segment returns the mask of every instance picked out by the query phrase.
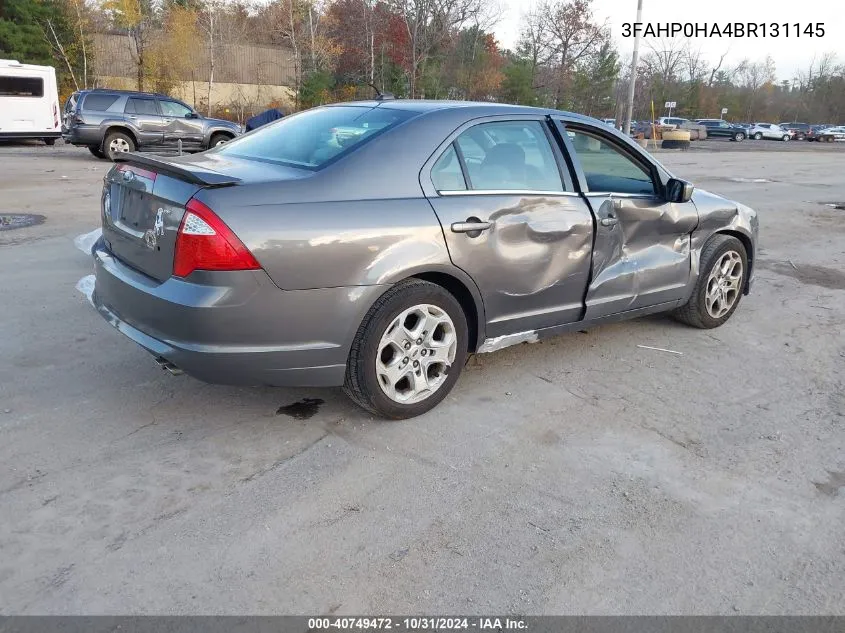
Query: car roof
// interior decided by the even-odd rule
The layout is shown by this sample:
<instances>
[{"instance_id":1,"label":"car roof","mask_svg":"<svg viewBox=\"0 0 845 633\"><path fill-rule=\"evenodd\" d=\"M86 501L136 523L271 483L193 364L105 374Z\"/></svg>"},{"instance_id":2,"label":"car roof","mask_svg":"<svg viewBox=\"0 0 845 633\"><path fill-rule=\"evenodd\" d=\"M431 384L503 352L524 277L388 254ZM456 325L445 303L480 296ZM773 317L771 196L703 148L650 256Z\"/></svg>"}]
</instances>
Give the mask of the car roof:
<instances>
[{"instance_id":1,"label":"car roof","mask_svg":"<svg viewBox=\"0 0 845 633\"><path fill-rule=\"evenodd\" d=\"M173 98L161 93L159 93L138 91L119 89L94 88L96 89L87 89L78 91L78 95L89 94L107 94L130 95L134 95L152 97Z\"/></svg>"},{"instance_id":2,"label":"car roof","mask_svg":"<svg viewBox=\"0 0 845 633\"><path fill-rule=\"evenodd\" d=\"M421 114L431 114L439 112L453 112L461 110L469 117L477 117L501 115L548 115L565 117L570 120L593 124L597 122L601 124L603 120L576 113L546 108L489 102L437 100L407 99L386 99L382 100L353 101L328 104L324 107L356 106L361 107L377 107L414 112Z\"/></svg>"}]
</instances>

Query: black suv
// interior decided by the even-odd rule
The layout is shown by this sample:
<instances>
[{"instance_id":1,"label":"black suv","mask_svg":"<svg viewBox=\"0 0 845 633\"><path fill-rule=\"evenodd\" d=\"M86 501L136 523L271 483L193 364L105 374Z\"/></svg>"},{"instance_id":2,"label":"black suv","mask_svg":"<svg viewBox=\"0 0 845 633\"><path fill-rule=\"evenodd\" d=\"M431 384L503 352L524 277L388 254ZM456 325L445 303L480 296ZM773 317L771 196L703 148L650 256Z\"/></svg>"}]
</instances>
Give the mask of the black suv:
<instances>
[{"instance_id":1,"label":"black suv","mask_svg":"<svg viewBox=\"0 0 845 633\"><path fill-rule=\"evenodd\" d=\"M744 127L730 123L721 119L697 119L695 122L706 127L708 137L719 137L717 136L727 137L733 141L742 141L746 139L748 135L748 130Z\"/></svg>"},{"instance_id":2,"label":"black suv","mask_svg":"<svg viewBox=\"0 0 845 633\"><path fill-rule=\"evenodd\" d=\"M805 140L811 130L811 125L806 123L794 122L787 123L779 123L780 127L786 130L793 132L793 138L796 140Z\"/></svg>"},{"instance_id":3,"label":"black suv","mask_svg":"<svg viewBox=\"0 0 845 633\"><path fill-rule=\"evenodd\" d=\"M147 149L175 149L180 141L184 151L200 151L228 141L243 131L237 123L204 117L182 102L162 94L117 90L95 89L74 92L66 103L61 136L70 144L88 147L92 154L100 158L112 158L118 153Z\"/></svg>"}]
</instances>

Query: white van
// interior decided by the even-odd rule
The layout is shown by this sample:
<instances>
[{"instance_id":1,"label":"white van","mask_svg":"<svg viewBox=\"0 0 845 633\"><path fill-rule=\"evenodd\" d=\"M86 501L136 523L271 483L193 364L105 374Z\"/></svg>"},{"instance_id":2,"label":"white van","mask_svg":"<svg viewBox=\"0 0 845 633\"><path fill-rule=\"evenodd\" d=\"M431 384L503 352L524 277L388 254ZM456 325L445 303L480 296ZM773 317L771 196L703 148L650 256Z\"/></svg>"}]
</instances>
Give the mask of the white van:
<instances>
[{"instance_id":1,"label":"white van","mask_svg":"<svg viewBox=\"0 0 845 633\"><path fill-rule=\"evenodd\" d=\"M13 139L41 139L50 146L61 136L61 119L55 69L49 66L43 66L22 64L17 61L0 59L0 140Z\"/></svg>"}]
</instances>

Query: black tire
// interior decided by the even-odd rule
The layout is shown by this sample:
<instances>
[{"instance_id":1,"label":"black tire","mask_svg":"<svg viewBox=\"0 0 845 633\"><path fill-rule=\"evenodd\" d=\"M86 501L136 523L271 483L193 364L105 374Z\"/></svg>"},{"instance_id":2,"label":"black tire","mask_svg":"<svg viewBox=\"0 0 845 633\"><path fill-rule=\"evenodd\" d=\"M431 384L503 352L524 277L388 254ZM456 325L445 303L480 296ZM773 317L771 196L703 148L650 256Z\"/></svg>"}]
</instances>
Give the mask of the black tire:
<instances>
[{"instance_id":1,"label":"black tire","mask_svg":"<svg viewBox=\"0 0 845 633\"><path fill-rule=\"evenodd\" d=\"M43 139L45 145L50 146L54 146L56 142L57 139L52 137L48 137Z\"/></svg>"},{"instance_id":2,"label":"black tire","mask_svg":"<svg viewBox=\"0 0 845 633\"><path fill-rule=\"evenodd\" d=\"M762 140L763 138L763 137L762 133L758 132L759 133L754 134L753 138L756 140Z\"/></svg>"},{"instance_id":3,"label":"black tire","mask_svg":"<svg viewBox=\"0 0 845 633\"><path fill-rule=\"evenodd\" d=\"M442 401L449 393L460 376L468 354L468 330L464 311L453 295L439 285L417 279L408 279L393 286L378 299L365 316L354 339L347 363L344 391L355 403L371 413L390 419L406 419L426 413ZM382 336L392 322L403 311L419 304L431 304L446 312L452 321L457 339L456 355L445 380L433 393L420 402L409 404L400 403L388 397L381 388L375 369L379 345Z\"/></svg>"},{"instance_id":4,"label":"black tire","mask_svg":"<svg viewBox=\"0 0 845 633\"><path fill-rule=\"evenodd\" d=\"M745 134L741 132L737 132L733 137L733 140L737 142L742 142L745 138Z\"/></svg>"},{"instance_id":5,"label":"black tire","mask_svg":"<svg viewBox=\"0 0 845 633\"><path fill-rule=\"evenodd\" d=\"M748 262L746 250L742 242L734 236L718 234L710 238L702 250L699 269L699 276L689 301L683 306L675 310L671 315L677 320L693 327L704 329L719 327L729 319L740 303L747 279L748 269ZM730 309L721 318L715 318L706 310L705 299L709 276L714 267L723 255L731 250L739 254L742 262L742 276L740 280L738 293Z\"/></svg>"},{"instance_id":6,"label":"black tire","mask_svg":"<svg viewBox=\"0 0 845 633\"><path fill-rule=\"evenodd\" d=\"M88 146L89 152L94 156L100 159L106 159L106 156L98 146Z\"/></svg>"},{"instance_id":7,"label":"black tire","mask_svg":"<svg viewBox=\"0 0 845 633\"><path fill-rule=\"evenodd\" d=\"M788 135L783 135L781 140L784 142L786 142L790 141L791 137L787 134Z\"/></svg>"},{"instance_id":8,"label":"black tire","mask_svg":"<svg viewBox=\"0 0 845 633\"><path fill-rule=\"evenodd\" d=\"M123 141L128 148L127 152L133 152L136 148L134 140L127 134L119 131L113 131L106 136L103 143L103 152L107 158L114 161L114 156L122 152L112 152L110 149L111 144L115 141Z\"/></svg>"},{"instance_id":9,"label":"black tire","mask_svg":"<svg viewBox=\"0 0 845 633\"><path fill-rule=\"evenodd\" d=\"M223 142L224 143L229 141L233 138L231 135L223 133L216 133L211 136L209 143L208 149L216 147L219 143Z\"/></svg>"}]
</instances>

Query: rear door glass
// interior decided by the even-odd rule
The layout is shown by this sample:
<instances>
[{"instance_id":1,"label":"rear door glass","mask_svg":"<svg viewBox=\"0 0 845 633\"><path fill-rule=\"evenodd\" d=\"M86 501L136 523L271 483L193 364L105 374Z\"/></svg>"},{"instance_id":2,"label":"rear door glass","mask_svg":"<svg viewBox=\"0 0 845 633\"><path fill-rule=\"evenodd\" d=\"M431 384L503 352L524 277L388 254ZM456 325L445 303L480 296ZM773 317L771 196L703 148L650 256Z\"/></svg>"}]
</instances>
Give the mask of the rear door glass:
<instances>
[{"instance_id":1,"label":"rear door glass","mask_svg":"<svg viewBox=\"0 0 845 633\"><path fill-rule=\"evenodd\" d=\"M521 121L491 122L477 125L463 132L456 141L466 165L470 187L474 190L514 190L559 192L564 190L559 170L548 138L540 121Z\"/></svg>"},{"instance_id":2,"label":"rear door glass","mask_svg":"<svg viewBox=\"0 0 845 633\"><path fill-rule=\"evenodd\" d=\"M130 98L127 103L125 110L126 113L130 113L148 115L159 115L158 108L155 99L135 98Z\"/></svg>"}]
</instances>

